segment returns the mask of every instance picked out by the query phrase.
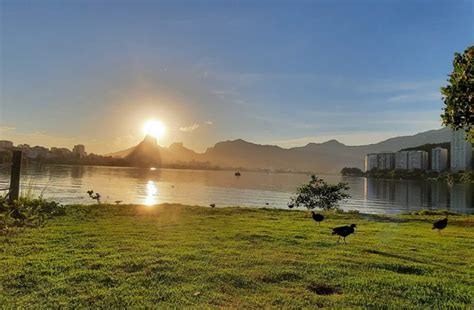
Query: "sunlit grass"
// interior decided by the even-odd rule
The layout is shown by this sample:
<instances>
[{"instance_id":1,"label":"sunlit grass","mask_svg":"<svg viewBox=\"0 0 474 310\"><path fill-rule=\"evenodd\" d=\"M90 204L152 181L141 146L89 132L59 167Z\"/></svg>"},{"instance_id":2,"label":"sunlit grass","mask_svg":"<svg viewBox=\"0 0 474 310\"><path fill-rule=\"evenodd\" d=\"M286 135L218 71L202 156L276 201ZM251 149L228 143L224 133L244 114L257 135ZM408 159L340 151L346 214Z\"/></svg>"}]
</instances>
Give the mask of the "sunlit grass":
<instances>
[{"instance_id":1,"label":"sunlit grass","mask_svg":"<svg viewBox=\"0 0 474 310\"><path fill-rule=\"evenodd\" d=\"M3 237L0 255L0 304L12 307L96 307L109 308L132 307L222 307L246 308L271 307L277 308L324 307L346 308L350 307L433 308L467 308L473 303L474 271L473 253L474 219L468 216L450 216L448 226L440 235L431 229L431 222L441 218L438 214L394 217L325 213L327 219L318 228L308 213L295 211L233 208L208 208L172 205L152 206L70 206L67 215L50 220L44 228L23 230L12 236ZM330 235L332 226L357 223L356 233L347 238L348 245L336 244L337 237Z\"/></svg>"}]
</instances>

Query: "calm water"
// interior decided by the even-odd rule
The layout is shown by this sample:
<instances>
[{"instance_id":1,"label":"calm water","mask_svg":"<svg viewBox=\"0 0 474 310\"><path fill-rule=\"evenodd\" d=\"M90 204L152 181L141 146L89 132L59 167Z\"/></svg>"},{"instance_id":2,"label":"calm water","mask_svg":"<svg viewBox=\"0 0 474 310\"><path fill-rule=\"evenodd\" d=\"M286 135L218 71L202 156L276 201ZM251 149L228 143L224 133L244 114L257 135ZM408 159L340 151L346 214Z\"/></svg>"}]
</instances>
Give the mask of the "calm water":
<instances>
[{"instance_id":1,"label":"calm water","mask_svg":"<svg viewBox=\"0 0 474 310\"><path fill-rule=\"evenodd\" d=\"M53 165L40 167L27 166L22 177L23 191L32 191L34 195L43 192L44 196L65 203L93 203L85 191L92 189L100 193L103 201L112 203L117 200L121 200L125 203L135 203L151 205L161 203L179 203L206 206L213 202L218 206L237 206L266 207L285 208L296 187L309 180L309 176L300 174L285 174L245 172L239 177L235 177L232 171L177 170L169 169L158 169L154 170L133 168L66 166ZM474 196L471 186L462 184L451 186L439 182L397 181L379 180L356 177L346 177L323 175L324 179L329 182L343 181L349 183L352 198L342 204L343 209L356 209L366 213L396 213L424 209L449 209L456 212L474 214L472 203ZM8 171L0 171L0 188L6 187L10 181Z\"/></svg>"}]
</instances>

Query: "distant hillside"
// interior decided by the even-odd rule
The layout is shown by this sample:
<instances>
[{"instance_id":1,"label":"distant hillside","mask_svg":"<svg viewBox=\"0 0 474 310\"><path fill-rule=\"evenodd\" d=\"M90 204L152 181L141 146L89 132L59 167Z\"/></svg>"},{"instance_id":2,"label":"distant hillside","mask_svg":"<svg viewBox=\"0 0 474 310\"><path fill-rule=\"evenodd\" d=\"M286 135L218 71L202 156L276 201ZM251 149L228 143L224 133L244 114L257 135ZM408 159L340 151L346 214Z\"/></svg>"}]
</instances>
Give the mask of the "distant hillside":
<instances>
[{"instance_id":1,"label":"distant hillside","mask_svg":"<svg viewBox=\"0 0 474 310\"><path fill-rule=\"evenodd\" d=\"M396 137L375 144L356 146L347 146L335 140L331 140L323 143L310 143L305 146L286 149L278 146L257 144L245 141L241 139L216 143L213 147L208 148L204 153L197 153L187 148L181 143L176 143L167 148L156 146L153 156L159 159L161 163L166 165L189 162L207 163L225 168L237 168L287 170L309 171L321 173L337 173L345 166L363 168L364 158L367 153L387 151L395 151L427 144L436 144L449 142L451 133L450 129L444 128L437 130L432 130L409 136ZM108 155L116 157L128 157L133 155L133 160L140 163L140 156L146 152L136 152L138 147L143 148L139 146ZM150 156L148 150L145 156Z\"/></svg>"}]
</instances>

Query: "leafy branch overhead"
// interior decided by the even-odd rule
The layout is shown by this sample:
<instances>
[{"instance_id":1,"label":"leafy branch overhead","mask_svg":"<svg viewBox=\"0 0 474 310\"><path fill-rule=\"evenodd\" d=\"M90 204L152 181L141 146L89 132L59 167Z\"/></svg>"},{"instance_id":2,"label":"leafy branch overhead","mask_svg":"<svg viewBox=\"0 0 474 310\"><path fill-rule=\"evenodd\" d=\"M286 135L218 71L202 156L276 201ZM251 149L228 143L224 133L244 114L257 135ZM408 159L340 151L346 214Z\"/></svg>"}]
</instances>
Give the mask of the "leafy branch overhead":
<instances>
[{"instance_id":1,"label":"leafy branch overhead","mask_svg":"<svg viewBox=\"0 0 474 310\"><path fill-rule=\"evenodd\" d=\"M448 79L449 84L441 89L445 106L443 110L442 118L443 124L451 127L456 130L463 129L469 133L469 139L474 142L474 45L466 49L463 54L455 53L453 64L453 70Z\"/></svg>"},{"instance_id":2,"label":"leafy branch overhead","mask_svg":"<svg viewBox=\"0 0 474 310\"><path fill-rule=\"evenodd\" d=\"M329 184L323 180L312 174L310 182L303 185L297 189L296 196L292 200L294 205L298 206L302 205L308 209L320 208L324 210L328 210L337 209L339 205L339 202L350 197L345 191L349 190L349 186L345 183Z\"/></svg>"}]
</instances>

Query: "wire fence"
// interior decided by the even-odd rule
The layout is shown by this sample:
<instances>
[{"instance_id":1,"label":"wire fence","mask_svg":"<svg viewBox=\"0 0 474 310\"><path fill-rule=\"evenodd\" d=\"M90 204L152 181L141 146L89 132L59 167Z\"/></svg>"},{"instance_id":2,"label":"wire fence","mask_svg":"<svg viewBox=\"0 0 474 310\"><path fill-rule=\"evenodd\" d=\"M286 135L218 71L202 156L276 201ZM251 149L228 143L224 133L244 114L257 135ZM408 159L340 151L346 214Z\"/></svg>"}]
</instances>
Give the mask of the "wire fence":
<instances>
[{"instance_id":1,"label":"wire fence","mask_svg":"<svg viewBox=\"0 0 474 310\"><path fill-rule=\"evenodd\" d=\"M11 168L12 164L11 161L10 163L6 163L0 164L0 170L7 170ZM0 188L0 190L1 192L6 191L10 191L10 185L7 186L9 187Z\"/></svg>"}]
</instances>

